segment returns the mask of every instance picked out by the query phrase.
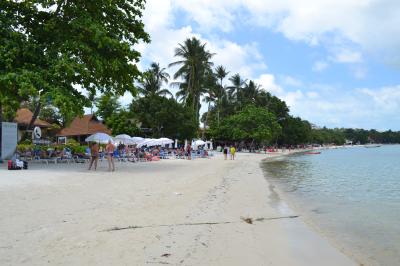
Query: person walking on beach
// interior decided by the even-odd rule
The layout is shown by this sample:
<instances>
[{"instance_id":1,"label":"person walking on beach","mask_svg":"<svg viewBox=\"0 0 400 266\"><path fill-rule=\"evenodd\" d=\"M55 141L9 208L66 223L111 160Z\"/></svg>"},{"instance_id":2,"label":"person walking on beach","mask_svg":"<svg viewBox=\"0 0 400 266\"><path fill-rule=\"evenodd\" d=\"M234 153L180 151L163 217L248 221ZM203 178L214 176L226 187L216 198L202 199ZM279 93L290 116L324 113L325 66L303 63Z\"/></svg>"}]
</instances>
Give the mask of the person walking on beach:
<instances>
[{"instance_id":1,"label":"person walking on beach","mask_svg":"<svg viewBox=\"0 0 400 266\"><path fill-rule=\"evenodd\" d=\"M236 151L235 147L232 145L230 148L231 161L232 160L236 159L235 158L235 155Z\"/></svg>"},{"instance_id":2,"label":"person walking on beach","mask_svg":"<svg viewBox=\"0 0 400 266\"><path fill-rule=\"evenodd\" d=\"M189 143L187 146L187 151L186 149L187 155L187 159L190 160L191 160L191 146Z\"/></svg>"},{"instance_id":3,"label":"person walking on beach","mask_svg":"<svg viewBox=\"0 0 400 266\"><path fill-rule=\"evenodd\" d=\"M106 146L106 151L107 157L109 168L108 170L111 171L115 171L114 158L114 153L115 147L112 143L111 140L109 140L107 145ZM112 165L112 169L111 167Z\"/></svg>"},{"instance_id":4,"label":"person walking on beach","mask_svg":"<svg viewBox=\"0 0 400 266\"><path fill-rule=\"evenodd\" d=\"M91 153L90 163L89 166L88 170L91 170L91 168L94 162L94 169L96 172L97 167L97 164L99 156L99 147L98 143L93 143L95 144L92 144L90 149Z\"/></svg>"},{"instance_id":5,"label":"person walking on beach","mask_svg":"<svg viewBox=\"0 0 400 266\"><path fill-rule=\"evenodd\" d=\"M225 160L227 160L228 153L228 149L229 149L227 145L225 145L223 149L224 159Z\"/></svg>"}]
</instances>

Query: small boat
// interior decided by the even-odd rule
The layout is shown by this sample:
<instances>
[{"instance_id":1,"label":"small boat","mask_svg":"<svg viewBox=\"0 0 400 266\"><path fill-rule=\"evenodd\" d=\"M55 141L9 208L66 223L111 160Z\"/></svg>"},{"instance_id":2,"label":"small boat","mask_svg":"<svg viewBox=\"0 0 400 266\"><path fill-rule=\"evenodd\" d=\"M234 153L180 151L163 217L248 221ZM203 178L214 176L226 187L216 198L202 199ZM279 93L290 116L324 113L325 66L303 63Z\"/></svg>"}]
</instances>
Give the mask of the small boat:
<instances>
[{"instance_id":1,"label":"small boat","mask_svg":"<svg viewBox=\"0 0 400 266\"><path fill-rule=\"evenodd\" d=\"M305 154L311 154L309 155L314 154L321 154L321 152L305 152Z\"/></svg>"},{"instance_id":2,"label":"small boat","mask_svg":"<svg viewBox=\"0 0 400 266\"><path fill-rule=\"evenodd\" d=\"M375 145L371 144L373 145L369 144L371 145L366 145L363 147L368 148L377 148L382 146L380 145Z\"/></svg>"}]
</instances>

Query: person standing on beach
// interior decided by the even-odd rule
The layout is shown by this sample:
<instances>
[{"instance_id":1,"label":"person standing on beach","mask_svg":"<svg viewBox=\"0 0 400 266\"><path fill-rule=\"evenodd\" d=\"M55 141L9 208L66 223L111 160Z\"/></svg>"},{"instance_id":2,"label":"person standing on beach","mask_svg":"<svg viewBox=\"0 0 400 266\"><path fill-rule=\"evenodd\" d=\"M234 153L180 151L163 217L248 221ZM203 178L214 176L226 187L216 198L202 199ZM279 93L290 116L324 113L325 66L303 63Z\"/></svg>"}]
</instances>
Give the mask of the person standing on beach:
<instances>
[{"instance_id":1,"label":"person standing on beach","mask_svg":"<svg viewBox=\"0 0 400 266\"><path fill-rule=\"evenodd\" d=\"M112 143L111 140L109 140L107 145L106 146L106 152L109 168L108 170L111 171L115 171L114 158L114 153L115 147ZM112 165L112 169L111 167Z\"/></svg>"},{"instance_id":2,"label":"person standing on beach","mask_svg":"<svg viewBox=\"0 0 400 266\"><path fill-rule=\"evenodd\" d=\"M224 159L225 160L227 160L228 151L228 147L226 144L223 149Z\"/></svg>"},{"instance_id":3,"label":"person standing on beach","mask_svg":"<svg viewBox=\"0 0 400 266\"><path fill-rule=\"evenodd\" d=\"M189 143L187 146L187 151L186 149L187 155L187 159L190 160L191 160L191 146Z\"/></svg>"},{"instance_id":4,"label":"person standing on beach","mask_svg":"<svg viewBox=\"0 0 400 266\"><path fill-rule=\"evenodd\" d=\"M99 156L99 147L98 143L93 143L95 144L92 144L90 149L91 151L91 155L90 162L88 170L91 170L91 168L94 162L94 169L96 172L97 166L97 164Z\"/></svg>"},{"instance_id":5,"label":"person standing on beach","mask_svg":"<svg viewBox=\"0 0 400 266\"><path fill-rule=\"evenodd\" d=\"M236 151L235 147L232 145L230 148L231 161L232 160L236 159L235 158L235 155Z\"/></svg>"}]
</instances>

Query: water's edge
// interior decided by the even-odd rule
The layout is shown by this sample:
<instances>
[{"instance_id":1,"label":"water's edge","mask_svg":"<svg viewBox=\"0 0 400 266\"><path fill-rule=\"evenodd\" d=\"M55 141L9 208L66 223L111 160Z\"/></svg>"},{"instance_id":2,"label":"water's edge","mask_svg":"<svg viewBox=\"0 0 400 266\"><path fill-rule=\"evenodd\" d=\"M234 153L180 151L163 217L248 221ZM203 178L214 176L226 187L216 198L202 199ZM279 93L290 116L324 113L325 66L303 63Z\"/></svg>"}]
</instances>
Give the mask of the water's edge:
<instances>
[{"instance_id":1,"label":"water's edge","mask_svg":"<svg viewBox=\"0 0 400 266\"><path fill-rule=\"evenodd\" d=\"M263 168L263 164L270 162L274 160L280 160L286 157L295 155L304 154L305 151L301 151L288 154L283 154L278 156L272 157L263 158L259 164L259 166L261 169L268 184L271 194L275 201L274 205L271 206L280 211L282 207L286 209L287 208L296 213L303 222L312 230L322 237L327 241L335 248L340 252L348 257L355 262L360 265L364 265L356 255L351 250L345 249L341 243L334 238L329 236L324 229L319 226L317 226L307 214L308 213L293 202L279 186L275 183L273 179Z\"/></svg>"}]
</instances>

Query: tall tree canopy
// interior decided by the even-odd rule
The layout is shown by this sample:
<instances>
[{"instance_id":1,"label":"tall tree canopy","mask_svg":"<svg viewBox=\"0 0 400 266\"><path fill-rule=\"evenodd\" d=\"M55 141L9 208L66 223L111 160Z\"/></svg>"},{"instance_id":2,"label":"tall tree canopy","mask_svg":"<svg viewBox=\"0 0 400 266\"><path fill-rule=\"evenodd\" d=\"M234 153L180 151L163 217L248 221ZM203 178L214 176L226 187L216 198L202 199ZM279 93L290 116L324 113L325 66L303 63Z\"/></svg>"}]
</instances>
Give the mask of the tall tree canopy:
<instances>
[{"instance_id":1,"label":"tall tree canopy","mask_svg":"<svg viewBox=\"0 0 400 266\"><path fill-rule=\"evenodd\" d=\"M148 70L144 72L143 80L139 82L139 91L142 95L147 96L160 95L158 96L172 95L168 89L162 88L163 85L168 83L168 80L170 77L165 68L161 68L158 63L153 62Z\"/></svg>"},{"instance_id":2,"label":"tall tree canopy","mask_svg":"<svg viewBox=\"0 0 400 266\"><path fill-rule=\"evenodd\" d=\"M213 63L210 61L213 55L213 54L206 49L206 43L202 43L197 38L193 37L193 38L185 40L183 44L179 44L175 51L175 57L179 57L179 60L170 64L169 66L177 66L179 67L177 71L174 75L174 79L180 78L184 81L178 83L179 89L177 96L181 98L187 106L191 107L194 112L196 121L199 121L200 99L201 95L205 92L205 86L208 76L212 71L212 67Z\"/></svg>"},{"instance_id":3,"label":"tall tree canopy","mask_svg":"<svg viewBox=\"0 0 400 266\"><path fill-rule=\"evenodd\" d=\"M277 122L276 118L273 113L269 112L264 108L248 105L241 111L224 119L221 124L220 128L217 129L219 138L226 140L232 140L241 141L239 140L256 141L259 143L271 143L278 137L281 132L281 126Z\"/></svg>"},{"instance_id":4,"label":"tall tree canopy","mask_svg":"<svg viewBox=\"0 0 400 266\"><path fill-rule=\"evenodd\" d=\"M198 124L194 120L193 113L191 109L177 102L172 98L167 98L156 95L149 97L143 97L133 101L130 107L130 109L137 117L142 124L142 128L147 128L149 131L148 136L157 137L162 137L167 136L171 138L186 139L190 139L194 137L198 128Z\"/></svg>"},{"instance_id":5,"label":"tall tree canopy","mask_svg":"<svg viewBox=\"0 0 400 266\"><path fill-rule=\"evenodd\" d=\"M82 113L84 106L90 106L90 102L82 91L86 90L90 96L98 92L110 92L120 95L127 91L135 93L134 81L140 74L136 64L141 54L132 47L140 41L149 42L149 35L145 32L141 18L144 5L144 0L111 1L107 0L33 0L31 1L0 1L0 116L3 109L17 110L20 102L30 96L40 96L40 102L50 99L52 104L60 109L60 113L67 112ZM35 115L39 114L39 110L35 110Z\"/></svg>"}]
</instances>

